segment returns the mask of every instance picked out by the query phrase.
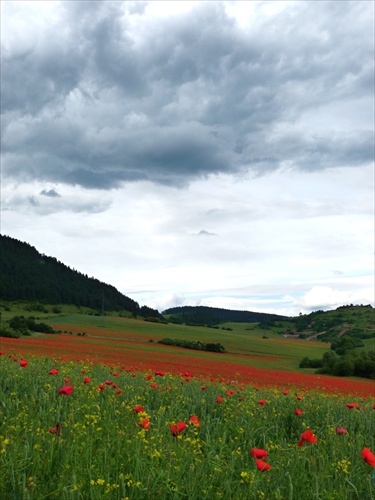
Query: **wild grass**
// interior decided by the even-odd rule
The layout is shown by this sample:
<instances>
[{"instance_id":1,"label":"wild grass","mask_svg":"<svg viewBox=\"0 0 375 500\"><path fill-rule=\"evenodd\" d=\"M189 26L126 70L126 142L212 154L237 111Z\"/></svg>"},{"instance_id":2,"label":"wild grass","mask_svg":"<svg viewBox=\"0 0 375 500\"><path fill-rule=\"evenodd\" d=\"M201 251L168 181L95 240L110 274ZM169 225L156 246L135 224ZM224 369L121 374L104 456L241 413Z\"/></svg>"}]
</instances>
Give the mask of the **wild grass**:
<instances>
[{"instance_id":1,"label":"wild grass","mask_svg":"<svg viewBox=\"0 0 375 500\"><path fill-rule=\"evenodd\" d=\"M134 500L205 499L330 500L375 499L374 468L360 456L364 446L373 451L375 445L374 398L360 400L350 395L326 394L289 387L285 395L281 389L246 386L226 382L201 380L185 372L178 376L165 373L143 373L124 367L31 357L26 359L27 367L20 366L20 359L3 355L0 359L0 423L0 499L125 499ZM255 458L251 456L252 447L264 450L269 454L264 461L272 466L269 470L258 470ZM310 429L318 441L297 446L303 432ZM171 433L170 424L187 423L186 429L175 437ZM72 395L59 395L58 390L65 386L72 386ZM192 416L197 416L200 427L188 422ZM345 403L357 403L361 409L349 409ZM140 404L144 410L137 414L133 409ZM344 427L347 433L337 434L337 427ZM50 375L51 368L57 370L58 374ZM296 407L302 411L302 415L295 414ZM84 385L84 378L89 377L90 381Z\"/></svg>"}]
</instances>

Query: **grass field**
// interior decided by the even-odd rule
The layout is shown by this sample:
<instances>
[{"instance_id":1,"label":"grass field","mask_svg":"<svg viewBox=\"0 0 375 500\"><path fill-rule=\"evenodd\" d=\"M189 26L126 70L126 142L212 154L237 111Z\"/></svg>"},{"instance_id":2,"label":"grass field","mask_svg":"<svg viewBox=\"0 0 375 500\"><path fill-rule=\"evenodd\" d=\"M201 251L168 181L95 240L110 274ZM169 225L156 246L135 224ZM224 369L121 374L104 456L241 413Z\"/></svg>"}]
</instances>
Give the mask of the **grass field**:
<instances>
[{"instance_id":1,"label":"grass field","mask_svg":"<svg viewBox=\"0 0 375 500\"><path fill-rule=\"evenodd\" d=\"M373 382L365 379L346 379L335 377L313 375L313 370L301 370L298 366L302 357L320 358L329 347L326 343L294 339L263 330L256 324L246 324L230 323L222 326L231 330L170 324L162 324L115 316L98 316L79 313L77 309L62 310L61 314L38 313L39 320L47 322L57 330L70 333L54 334L36 334L31 337L24 337L17 339L0 338L0 350L9 353L26 355L33 354L42 356L63 357L73 360L82 359L109 364L120 364L127 367L131 366L140 371L163 369L173 373L188 370L205 377L217 377L227 380L235 380L256 385L295 384L305 387L319 387L325 390L357 393L365 395L374 392ZM157 341L165 337L212 342L221 342L229 352L221 354L198 351L158 344ZM30 313L26 310L12 308L4 313L9 315Z\"/></svg>"},{"instance_id":2,"label":"grass field","mask_svg":"<svg viewBox=\"0 0 375 500\"><path fill-rule=\"evenodd\" d=\"M3 354L0 358L0 415L0 498L26 500L102 500L180 500L222 499L277 500L371 500L375 498L374 455L375 438L374 399L303 390L299 387L288 385L283 388L267 388L217 380L203 380L188 373L173 376L160 370L141 373L128 366L93 364L84 360L75 361L29 356L23 358Z\"/></svg>"}]
</instances>

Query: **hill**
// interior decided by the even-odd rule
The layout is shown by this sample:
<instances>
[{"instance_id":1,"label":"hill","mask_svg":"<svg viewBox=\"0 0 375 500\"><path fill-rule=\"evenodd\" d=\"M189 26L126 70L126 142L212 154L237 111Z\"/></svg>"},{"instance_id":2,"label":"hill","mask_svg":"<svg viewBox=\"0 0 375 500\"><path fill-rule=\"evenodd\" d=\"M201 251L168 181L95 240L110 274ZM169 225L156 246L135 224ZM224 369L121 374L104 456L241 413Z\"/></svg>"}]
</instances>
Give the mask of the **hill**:
<instances>
[{"instance_id":1,"label":"hill","mask_svg":"<svg viewBox=\"0 0 375 500\"><path fill-rule=\"evenodd\" d=\"M140 307L137 302L119 292L115 287L88 276L70 268L55 258L40 254L32 245L4 235L0 235L0 299L9 301L18 300L36 301L52 304L71 304L99 310L123 310L128 311L134 315L160 317L159 312L146 306Z\"/></svg>"},{"instance_id":2,"label":"hill","mask_svg":"<svg viewBox=\"0 0 375 500\"><path fill-rule=\"evenodd\" d=\"M247 311L228 310L226 309L203 306L184 306L180 307L170 308L161 313L171 322L178 323L182 323L194 325L214 325L225 322L246 323L261 322L271 322L278 320L286 319L286 317L280 315Z\"/></svg>"}]
</instances>

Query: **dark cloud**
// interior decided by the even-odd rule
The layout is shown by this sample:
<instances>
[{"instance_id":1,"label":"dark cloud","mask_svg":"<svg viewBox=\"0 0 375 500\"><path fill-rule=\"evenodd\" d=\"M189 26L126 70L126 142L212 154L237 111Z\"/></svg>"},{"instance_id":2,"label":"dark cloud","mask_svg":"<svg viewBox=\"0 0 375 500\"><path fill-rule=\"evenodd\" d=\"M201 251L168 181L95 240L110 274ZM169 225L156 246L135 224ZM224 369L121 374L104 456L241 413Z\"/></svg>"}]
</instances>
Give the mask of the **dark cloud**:
<instances>
[{"instance_id":1,"label":"dark cloud","mask_svg":"<svg viewBox=\"0 0 375 500\"><path fill-rule=\"evenodd\" d=\"M43 189L40 193L41 195L54 198L55 197L59 197L62 196L53 189L48 189L50 190Z\"/></svg>"},{"instance_id":2,"label":"dark cloud","mask_svg":"<svg viewBox=\"0 0 375 500\"><path fill-rule=\"evenodd\" d=\"M61 2L57 18L41 27L29 20L29 37L21 32L27 14L15 6L3 9L5 18L12 15L13 29L21 43L3 36L2 65L2 167L4 177L58 182L92 188L110 189L128 181L147 180L181 187L192 179L222 172L237 173L249 169L262 174L286 164L291 168L307 170L359 165L374 160L374 142L372 126L347 126L345 131L332 113L326 116L325 105L338 110L349 100L353 103L365 102L372 110L374 82L373 2L295 2L277 14L266 17L258 16L249 29L239 29L235 21L226 14L223 2L198 2L190 13L155 19L146 16L146 2L99 2ZM328 119L324 126L314 127L304 117L306 113L319 113Z\"/></svg>"}]
</instances>

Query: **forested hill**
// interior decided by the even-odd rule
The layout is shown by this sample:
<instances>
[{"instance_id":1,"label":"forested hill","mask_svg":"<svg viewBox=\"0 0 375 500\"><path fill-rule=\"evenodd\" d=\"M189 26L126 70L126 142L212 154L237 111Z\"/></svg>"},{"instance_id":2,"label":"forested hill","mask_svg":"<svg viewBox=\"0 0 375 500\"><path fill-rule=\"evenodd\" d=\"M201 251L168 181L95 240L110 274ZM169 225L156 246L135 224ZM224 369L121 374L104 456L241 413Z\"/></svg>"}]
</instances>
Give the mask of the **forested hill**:
<instances>
[{"instance_id":1,"label":"forested hill","mask_svg":"<svg viewBox=\"0 0 375 500\"><path fill-rule=\"evenodd\" d=\"M62 263L55 258L41 254L31 245L8 236L0 235L0 300L24 300L39 301L51 304L72 304L96 309L113 310L125 310L130 312L134 315L160 317L159 312L145 306L140 307L137 302L119 292L116 288L72 269Z\"/></svg>"},{"instance_id":2,"label":"forested hill","mask_svg":"<svg viewBox=\"0 0 375 500\"><path fill-rule=\"evenodd\" d=\"M245 311L229 310L220 308L216 308L204 306L184 306L180 307L176 307L165 310L162 314L169 316L169 319L175 322L181 322L193 324L216 324L222 322L236 322L240 323L255 322L261 322L261 323L278 320L286 319L286 317L280 315L264 313Z\"/></svg>"}]
</instances>

